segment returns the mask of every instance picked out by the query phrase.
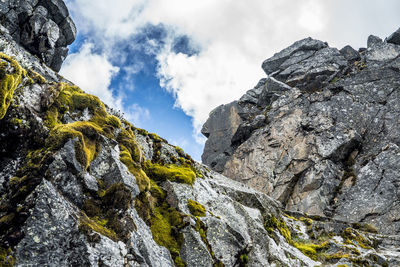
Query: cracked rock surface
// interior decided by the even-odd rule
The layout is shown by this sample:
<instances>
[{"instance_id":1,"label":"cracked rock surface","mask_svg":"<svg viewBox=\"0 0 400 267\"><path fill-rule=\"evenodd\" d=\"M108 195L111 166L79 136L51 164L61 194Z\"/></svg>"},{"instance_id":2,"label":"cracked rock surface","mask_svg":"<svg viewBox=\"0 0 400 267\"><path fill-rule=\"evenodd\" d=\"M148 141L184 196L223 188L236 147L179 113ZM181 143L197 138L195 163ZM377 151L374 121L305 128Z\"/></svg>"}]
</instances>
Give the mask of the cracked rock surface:
<instances>
[{"instance_id":1,"label":"cracked rock surface","mask_svg":"<svg viewBox=\"0 0 400 267\"><path fill-rule=\"evenodd\" d=\"M0 2L0 17L1 31L6 32L11 35L14 40L20 44L54 70L59 71L64 60L68 54L68 50L67 46L71 44L75 40L76 34L76 28L74 23L69 15L69 12L63 0L9 0Z\"/></svg>"},{"instance_id":2,"label":"cracked rock surface","mask_svg":"<svg viewBox=\"0 0 400 267\"><path fill-rule=\"evenodd\" d=\"M368 47L359 51L347 46L340 50L330 47L324 42L308 38L299 41L263 62L262 67L267 75L255 88L249 91L238 101L215 109L203 127L203 134L208 138L202 158L204 163L224 175L266 193L282 203L286 209L324 216L352 222L367 222L376 226L384 233L400 233L399 181L400 137L400 45L397 31L384 41L374 36L368 37ZM229 132L228 140L221 140L221 132ZM231 106L235 107L228 116L225 110ZM239 118L233 121L225 118ZM226 125L218 123L224 120ZM263 123L259 122L262 115Z\"/></svg>"},{"instance_id":3,"label":"cracked rock surface","mask_svg":"<svg viewBox=\"0 0 400 267\"><path fill-rule=\"evenodd\" d=\"M285 210L281 203L260 191L226 177L195 161L180 148L172 145L157 135L135 127L95 96L87 94L45 65L5 32L0 37L0 90L2 116L0 120L0 266L87 266L132 267L263 266L398 266L400 262L400 239L398 235L381 234L375 226L363 223L350 223L348 217L355 210L358 216L371 219L375 204L391 208L393 212L386 219L394 219L396 209L388 195L384 195L365 210L361 200L353 208L338 200L337 205L342 205L343 214L336 213L336 219ZM273 170L286 179L276 184L275 198L291 204L293 193L317 190L312 200L318 199L322 193L328 195L332 187L338 183L349 192L362 184L353 183L353 168L365 183L375 183L373 191L390 189L395 194L391 181L394 171L379 172L385 166L396 167L397 145L393 144L376 150L376 155L364 164L357 158L362 155L363 141L373 138L347 124L345 120L331 119L326 112L344 112L332 99L342 97L344 102L353 100L345 90L335 87L320 95L309 94L310 99L303 100L303 92L286 84L277 78L271 77L263 80L242 99L225 110L238 131L231 131L229 123L224 124L220 134L227 133L238 147L261 137L275 150L284 142L289 153L281 155L272 150L265 164L272 164L279 158L279 165ZM15 4L12 8L17 9L40 4L49 12L57 12L52 21L59 25L69 13L56 1L1 1ZM332 60L321 59L318 64L304 64L325 70L344 59ZM295 133L298 122L304 115L302 107L315 113L301 124L305 132ZM276 122L274 128L268 128L275 141L263 136L275 116L281 120L281 126ZM310 50L327 49L326 45L313 41L312 45L302 44ZM357 194L358 199L370 197L371 193L363 185ZM341 182L335 176L343 171L342 164L346 164L347 178ZM335 128L334 134L313 137L313 131L324 132ZM203 130L211 136L217 124L211 123ZM354 125L362 124L367 129L369 118L361 122L354 121ZM372 103L380 94L364 96ZM332 100L332 104L323 109L322 100ZM385 113L388 121L398 118L392 113ZM337 55L336 50L326 50L323 54ZM388 102L382 106L394 108L397 104ZM315 182L321 175L328 178L322 182ZM385 45L378 42L374 45L384 50ZM44 15L44 9L36 7L37 12ZM288 105L298 105L292 113ZM376 133L381 133L383 128L375 127ZM315 70L311 76L326 77L318 74ZM393 90L386 89L386 94L394 94ZM391 69L386 74L391 76L395 70ZM298 53L298 48L286 53ZM297 137L288 140L286 134ZM284 190L286 184L290 184L290 190ZM374 79L371 74L364 79ZM354 104L354 110L362 109ZM377 113L384 111L371 109ZM336 193L338 199L343 195Z\"/></svg>"}]
</instances>

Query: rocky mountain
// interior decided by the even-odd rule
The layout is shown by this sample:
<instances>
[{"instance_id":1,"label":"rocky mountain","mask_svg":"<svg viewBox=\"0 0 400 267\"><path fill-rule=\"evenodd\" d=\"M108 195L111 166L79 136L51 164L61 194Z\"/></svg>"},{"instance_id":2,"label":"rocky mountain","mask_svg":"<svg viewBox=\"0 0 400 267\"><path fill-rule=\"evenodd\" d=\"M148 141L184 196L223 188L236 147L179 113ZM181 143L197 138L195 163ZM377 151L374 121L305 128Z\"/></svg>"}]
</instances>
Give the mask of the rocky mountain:
<instances>
[{"instance_id":1,"label":"rocky mountain","mask_svg":"<svg viewBox=\"0 0 400 267\"><path fill-rule=\"evenodd\" d=\"M329 47L327 43L309 38L298 41L263 62L262 67L267 76L237 101L219 107L212 111L201 132L208 137L202 161L218 172L267 194L282 203L286 209L352 222L366 222L374 225L383 233L400 234L400 193L399 189L400 147L400 29L384 41L375 36L368 37L368 47L356 51L348 45L340 50Z\"/></svg>"},{"instance_id":2,"label":"rocky mountain","mask_svg":"<svg viewBox=\"0 0 400 267\"><path fill-rule=\"evenodd\" d=\"M4 0L0 2L0 31L9 34L18 43L34 55L38 56L40 60L44 62L51 68L56 71L60 70L62 64L68 53L67 45L72 44L76 36L76 28L74 23L70 17L69 12L63 0Z\"/></svg>"},{"instance_id":3,"label":"rocky mountain","mask_svg":"<svg viewBox=\"0 0 400 267\"><path fill-rule=\"evenodd\" d=\"M135 127L95 96L87 94L52 70L52 61L44 60L29 48L29 44L3 31L0 38L0 266L246 266L395 266L400 264L400 236L379 233L374 225L352 222L285 210L282 204L267 195L224 176L195 161L181 149L173 146L157 135ZM39 1L35 9L47 10L45 18L54 22L50 4L63 1ZM40 40L44 35L45 23L33 32L33 40ZM20 10L28 1L11 1L2 3L14 3L14 10ZM43 54L52 53L54 47L49 47Z\"/></svg>"}]
</instances>

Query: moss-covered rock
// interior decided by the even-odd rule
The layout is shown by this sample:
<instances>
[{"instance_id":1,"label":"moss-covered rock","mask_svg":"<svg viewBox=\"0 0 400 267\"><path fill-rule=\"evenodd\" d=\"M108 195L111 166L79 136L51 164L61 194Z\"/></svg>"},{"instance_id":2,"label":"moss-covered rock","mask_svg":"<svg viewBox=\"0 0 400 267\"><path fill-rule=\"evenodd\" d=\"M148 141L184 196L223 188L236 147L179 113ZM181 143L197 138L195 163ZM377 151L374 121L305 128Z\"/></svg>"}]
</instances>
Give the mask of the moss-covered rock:
<instances>
[{"instance_id":1,"label":"moss-covered rock","mask_svg":"<svg viewBox=\"0 0 400 267\"><path fill-rule=\"evenodd\" d=\"M17 61L6 55L0 52L0 120L3 119L11 103L13 96L15 90L22 80L23 70Z\"/></svg>"},{"instance_id":2,"label":"moss-covered rock","mask_svg":"<svg viewBox=\"0 0 400 267\"><path fill-rule=\"evenodd\" d=\"M102 132L102 130L99 126L92 122L82 121L72 123L68 124L62 124L58 125L53 128L47 141L48 146L53 150L59 149L70 139L74 138L78 138L78 142L76 144L76 152L77 160L86 168L88 168L91 162L99 151L100 150L100 146L98 142L99 136Z\"/></svg>"},{"instance_id":3,"label":"moss-covered rock","mask_svg":"<svg viewBox=\"0 0 400 267\"><path fill-rule=\"evenodd\" d=\"M153 164L150 162L146 162L145 166L145 170L148 175L153 179L157 181L162 181L169 180L173 182L184 183L192 185L195 181L196 175L191 168L187 166L169 165L165 166L158 164Z\"/></svg>"},{"instance_id":4,"label":"moss-covered rock","mask_svg":"<svg viewBox=\"0 0 400 267\"><path fill-rule=\"evenodd\" d=\"M127 166L129 171L135 176L137 184L139 188L140 192L151 189L150 188L150 180L147 175L141 168L140 164L136 163L128 149L124 146L120 144L120 160Z\"/></svg>"},{"instance_id":5,"label":"moss-covered rock","mask_svg":"<svg viewBox=\"0 0 400 267\"><path fill-rule=\"evenodd\" d=\"M10 267L14 266L15 262L15 258L13 257L11 248L8 248L0 247L0 266L5 267Z\"/></svg>"},{"instance_id":6,"label":"moss-covered rock","mask_svg":"<svg viewBox=\"0 0 400 267\"><path fill-rule=\"evenodd\" d=\"M205 207L196 201L189 199L187 205L192 215L196 216L203 217L206 215L206 211Z\"/></svg>"}]
</instances>

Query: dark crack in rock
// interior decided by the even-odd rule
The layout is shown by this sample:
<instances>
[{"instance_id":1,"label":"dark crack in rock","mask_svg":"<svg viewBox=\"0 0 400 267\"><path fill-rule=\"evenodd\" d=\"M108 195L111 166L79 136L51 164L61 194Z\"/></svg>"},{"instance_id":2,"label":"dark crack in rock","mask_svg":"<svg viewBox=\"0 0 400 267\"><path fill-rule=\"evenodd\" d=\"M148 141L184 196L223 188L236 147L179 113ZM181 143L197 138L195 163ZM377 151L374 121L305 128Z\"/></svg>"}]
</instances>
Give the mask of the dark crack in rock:
<instances>
[{"instance_id":1,"label":"dark crack in rock","mask_svg":"<svg viewBox=\"0 0 400 267\"><path fill-rule=\"evenodd\" d=\"M218 121L228 121L225 113L215 111L205 124L208 138L203 155L203 162L215 170L235 180L240 181L279 200L287 209L336 218L347 221L372 223L384 233L400 233L399 217L400 211L397 189L400 179L398 161L400 98L400 45L397 41L399 35L397 31L384 41L378 37L371 35L368 39L368 48L359 52L348 46L340 50L328 47L326 43L309 38L299 41L264 61L263 68L269 77L262 80L267 86L270 81L279 82L280 88L269 101L265 101L263 95L271 93L266 86L257 86L248 92L234 105L239 106L240 125L224 129L233 134L223 136L231 139L231 145L212 150L219 142L227 144L227 140L222 140L217 129L209 126ZM259 124L260 114L265 116L264 124ZM246 108L240 108L241 101L246 103ZM214 163L209 162L207 158L214 158Z\"/></svg>"},{"instance_id":2,"label":"dark crack in rock","mask_svg":"<svg viewBox=\"0 0 400 267\"><path fill-rule=\"evenodd\" d=\"M75 39L77 30L74 23L69 15L69 12L63 0L40 0L30 1L14 0L12 1L2 1L0 4L0 23L4 28L13 38L17 42L33 54L37 56L47 65L55 71L59 71L64 60L68 54L68 50L67 46L71 44Z\"/></svg>"}]
</instances>

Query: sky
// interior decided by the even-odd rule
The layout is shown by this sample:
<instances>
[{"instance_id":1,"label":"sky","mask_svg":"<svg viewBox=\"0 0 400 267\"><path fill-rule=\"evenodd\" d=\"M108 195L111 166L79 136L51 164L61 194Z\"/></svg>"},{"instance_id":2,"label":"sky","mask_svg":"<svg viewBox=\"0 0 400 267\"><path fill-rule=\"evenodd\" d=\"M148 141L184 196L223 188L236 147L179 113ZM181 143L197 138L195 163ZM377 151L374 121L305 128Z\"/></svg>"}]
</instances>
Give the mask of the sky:
<instances>
[{"instance_id":1,"label":"sky","mask_svg":"<svg viewBox=\"0 0 400 267\"><path fill-rule=\"evenodd\" d=\"M228 0L65 0L78 30L77 40L70 46L70 52L59 73L89 93L96 95L109 106L122 112L127 119L137 127L156 133L174 145L180 146L195 159L200 161L205 140L200 131L210 112L218 106L238 99L248 90L254 87L260 79L266 77L261 68L262 62L297 40L310 37L328 42L330 46L340 48L348 44L357 49L366 46L367 37L372 34L384 39L400 27L400 0L252 0L241 1Z\"/></svg>"}]
</instances>

